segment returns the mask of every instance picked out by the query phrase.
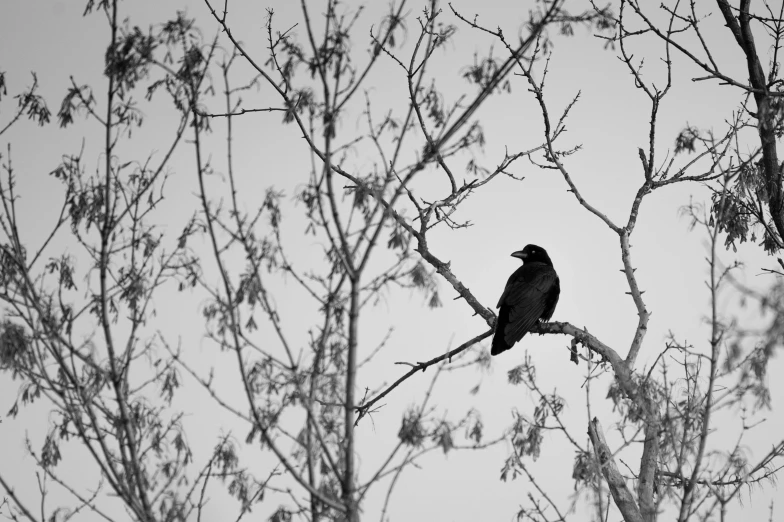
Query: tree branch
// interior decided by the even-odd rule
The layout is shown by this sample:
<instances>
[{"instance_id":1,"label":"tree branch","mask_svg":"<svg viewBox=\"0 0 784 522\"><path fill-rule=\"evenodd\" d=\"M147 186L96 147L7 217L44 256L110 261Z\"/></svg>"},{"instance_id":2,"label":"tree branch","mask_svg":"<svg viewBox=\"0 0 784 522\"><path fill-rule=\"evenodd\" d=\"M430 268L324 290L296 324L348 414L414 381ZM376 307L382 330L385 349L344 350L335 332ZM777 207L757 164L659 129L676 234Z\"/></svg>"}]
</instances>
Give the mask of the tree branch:
<instances>
[{"instance_id":1,"label":"tree branch","mask_svg":"<svg viewBox=\"0 0 784 522\"><path fill-rule=\"evenodd\" d=\"M366 414L370 413L370 408L393 390L403 382L419 371L424 371L429 367L442 361L451 358L477 343L491 336L493 332L493 328L467 341L456 348L446 353L425 362L420 362L415 365L405 374L369 401L365 401L355 408L359 415L354 423L358 423Z\"/></svg>"},{"instance_id":2,"label":"tree branch","mask_svg":"<svg viewBox=\"0 0 784 522\"><path fill-rule=\"evenodd\" d=\"M626 522L644 522L642 515L613 458L613 454L608 446L598 419L594 416L588 427L588 433L594 447L595 455L601 466L603 475L607 482L616 505L619 509Z\"/></svg>"}]
</instances>

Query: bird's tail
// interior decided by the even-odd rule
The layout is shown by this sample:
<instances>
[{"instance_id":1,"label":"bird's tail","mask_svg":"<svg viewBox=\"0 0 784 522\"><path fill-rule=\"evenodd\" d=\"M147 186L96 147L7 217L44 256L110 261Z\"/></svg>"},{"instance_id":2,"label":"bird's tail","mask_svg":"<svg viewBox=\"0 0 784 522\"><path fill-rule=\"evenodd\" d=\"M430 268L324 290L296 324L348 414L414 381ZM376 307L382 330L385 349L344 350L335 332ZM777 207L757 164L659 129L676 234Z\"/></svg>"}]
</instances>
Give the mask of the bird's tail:
<instances>
[{"instance_id":1,"label":"bird's tail","mask_svg":"<svg viewBox=\"0 0 784 522\"><path fill-rule=\"evenodd\" d=\"M499 354L511 348L511 345L507 344L504 339L503 333L496 331L493 338L491 348L491 355L494 356Z\"/></svg>"}]
</instances>

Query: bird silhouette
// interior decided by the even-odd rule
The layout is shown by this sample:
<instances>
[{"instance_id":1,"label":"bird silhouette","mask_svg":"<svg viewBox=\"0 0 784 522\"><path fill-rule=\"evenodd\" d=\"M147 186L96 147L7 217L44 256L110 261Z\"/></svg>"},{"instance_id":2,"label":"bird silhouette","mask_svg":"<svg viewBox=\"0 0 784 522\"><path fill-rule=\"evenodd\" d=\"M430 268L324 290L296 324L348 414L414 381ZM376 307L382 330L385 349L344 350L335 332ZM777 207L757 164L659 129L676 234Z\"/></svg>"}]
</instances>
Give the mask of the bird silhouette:
<instances>
[{"instance_id":1,"label":"bird silhouette","mask_svg":"<svg viewBox=\"0 0 784 522\"><path fill-rule=\"evenodd\" d=\"M495 356L509 349L534 327L538 321L548 321L552 316L560 295L560 282L552 262L545 249L536 245L529 244L520 251L513 252L510 256L520 258L524 263L509 278L498 304L499 310L490 354Z\"/></svg>"}]
</instances>

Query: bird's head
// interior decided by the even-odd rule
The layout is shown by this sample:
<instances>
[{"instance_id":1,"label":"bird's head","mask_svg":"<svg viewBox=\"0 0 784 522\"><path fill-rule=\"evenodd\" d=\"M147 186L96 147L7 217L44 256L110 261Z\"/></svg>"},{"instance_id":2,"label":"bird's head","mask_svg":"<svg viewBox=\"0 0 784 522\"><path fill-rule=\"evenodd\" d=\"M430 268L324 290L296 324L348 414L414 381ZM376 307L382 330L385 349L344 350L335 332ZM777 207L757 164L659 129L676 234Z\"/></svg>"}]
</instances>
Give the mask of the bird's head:
<instances>
[{"instance_id":1,"label":"bird's head","mask_svg":"<svg viewBox=\"0 0 784 522\"><path fill-rule=\"evenodd\" d=\"M552 266L552 262L545 249L536 245L530 244L519 251L513 252L510 256L521 259L524 263L529 262L540 262Z\"/></svg>"}]
</instances>

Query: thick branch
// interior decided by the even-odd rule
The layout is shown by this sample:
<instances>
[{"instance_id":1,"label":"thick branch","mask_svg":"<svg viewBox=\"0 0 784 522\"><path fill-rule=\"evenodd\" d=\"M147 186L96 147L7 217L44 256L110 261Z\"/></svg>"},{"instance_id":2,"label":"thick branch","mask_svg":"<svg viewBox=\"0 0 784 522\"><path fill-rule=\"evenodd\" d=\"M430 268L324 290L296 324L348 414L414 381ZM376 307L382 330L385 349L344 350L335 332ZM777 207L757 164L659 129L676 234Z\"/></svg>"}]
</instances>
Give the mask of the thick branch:
<instances>
[{"instance_id":1,"label":"thick branch","mask_svg":"<svg viewBox=\"0 0 784 522\"><path fill-rule=\"evenodd\" d=\"M762 171L765 181L765 186L769 200L769 210L773 221L780 237L784 238L784 195L782 191L782 175L777 156L775 126L776 111L771 106L771 97L750 26L749 0L742 0L739 8L740 16L736 19L732 12L732 8L726 0L716 0L727 24L746 58L750 84L757 106L758 132L762 148Z\"/></svg>"},{"instance_id":2,"label":"thick branch","mask_svg":"<svg viewBox=\"0 0 784 522\"><path fill-rule=\"evenodd\" d=\"M546 323L540 323L531 329L531 333L548 334L564 334L573 337L576 341L585 346L595 353L599 354L605 361L609 362L618 381L622 389L628 396L633 398L637 396L638 388L632 377L632 373L623 358L621 358L615 350L602 342L597 338L586 331L566 322L550 322Z\"/></svg>"},{"instance_id":3,"label":"thick branch","mask_svg":"<svg viewBox=\"0 0 784 522\"><path fill-rule=\"evenodd\" d=\"M359 303L359 281L352 278L349 317L349 331L346 376L345 404L344 409L345 467L343 481L343 497L347 512L348 522L358 522L357 504L355 486L355 434L354 430L355 424L354 418L356 401L355 396L358 339Z\"/></svg>"},{"instance_id":4,"label":"thick branch","mask_svg":"<svg viewBox=\"0 0 784 522\"><path fill-rule=\"evenodd\" d=\"M645 440L640 465L640 473L638 479L638 497L643 519L647 522L654 522L656 519L656 504L654 500L654 494L656 482L655 479L659 457L659 420L658 413L651 412L646 418L645 425Z\"/></svg>"},{"instance_id":5,"label":"thick branch","mask_svg":"<svg viewBox=\"0 0 784 522\"><path fill-rule=\"evenodd\" d=\"M594 447L595 454L601 466L603 475L605 478L616 505L619 509L626 522L643 522L643 517L613 458L613 454L608 446L598 419L594 417L588 427L588 433Z\"/></svg>"},{"instance_id":6,"label":"thick branch","mask_svg":"<svg viewBox=\"0 0 784 522\"><path fill-rule=\"evenodd\" d=\"M471 292L453 273L450 267L451 263L446 263L442 261L434 255L428 250L427 243L423 235L417 234L419 238L417 251L422 257L426 261L434 267L439 274L447 280L458 293L460 297L464 299L474 311L476 315L480 315L486 322L491 327L495 325L496 316L492 311L481 304Z\"/></svg>"},{"instance_id":7,"label":"thick branch","mask_svg":"<svg viewBox=\"0 0 784 522\"><path fill-rule=\"evenodd\" d=\"M637 356L641 348L645 336L650 315L642 298L642 291L640 290L635 277L635 268L631 265L629 235L624 228L620 234L621 254L623 265L623 271L626 277L634 303L638 313L638 323L630 349L627 355L626 362L629 368L633 368Z\"/></svg>"}]
</instances>

